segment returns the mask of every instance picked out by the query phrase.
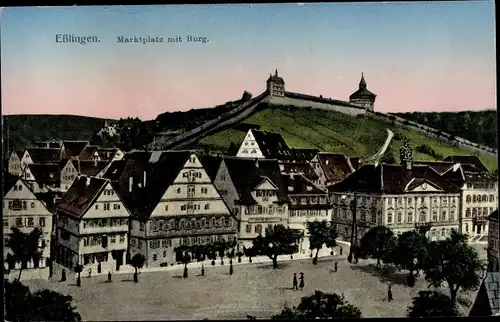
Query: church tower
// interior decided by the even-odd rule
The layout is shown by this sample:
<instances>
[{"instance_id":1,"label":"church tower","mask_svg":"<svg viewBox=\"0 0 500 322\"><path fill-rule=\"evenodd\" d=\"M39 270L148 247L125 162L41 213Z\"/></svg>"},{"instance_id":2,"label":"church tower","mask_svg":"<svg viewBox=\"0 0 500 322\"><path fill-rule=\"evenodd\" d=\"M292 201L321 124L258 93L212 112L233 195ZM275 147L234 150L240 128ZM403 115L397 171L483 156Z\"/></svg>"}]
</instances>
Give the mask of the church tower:
<instances>
[{"instance_id":1,"label":"church tower","mask_svg":"<svg viewBox=\"0 0 500 322\"><path fill-rule=\"evenodd\" d=\"M412 168L412 163L413 159L412 152L412 148L408 143L407 139L405 137L403 147L402 145L399 151L400 151L400 157L401 165L407 170L411 170Z\"/></svg>"},{"instance_id":2,"label":"church tower","mask_svg":"<svg viewBox=\"0 0 500 322\"><path fill-rule=\"evenodd\" d=\"M351 95L350 94L349 101L350 103L358 106L363 107L372 111L374 110L374 104L376 96L376 95L371 92L367 89L367 85L362 72L362 76L359 85L359 89Z\"/></svg>"},{"instance_id":3,"label":"church tower","mask_svg":"<svg viewBox=\"0 0 500 322\"><path fill-rule=\"evenodd\" d=\"M267 83L267 90L271 96L279 96L283 97L285 94L285 84L284 80L280 77L278 76L278 72L276 68L274 75L270 74L270 75L266 83Z\"/></svg>"}]
</instances>

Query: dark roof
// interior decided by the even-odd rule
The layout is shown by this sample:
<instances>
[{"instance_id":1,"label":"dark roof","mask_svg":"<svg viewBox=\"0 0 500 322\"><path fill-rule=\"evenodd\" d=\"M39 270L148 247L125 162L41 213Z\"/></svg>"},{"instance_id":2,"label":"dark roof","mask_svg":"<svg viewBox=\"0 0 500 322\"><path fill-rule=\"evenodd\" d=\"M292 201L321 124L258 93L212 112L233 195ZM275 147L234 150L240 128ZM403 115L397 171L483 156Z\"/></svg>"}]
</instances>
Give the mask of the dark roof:
<instances>
[{"instance_id":1,"label":"dark roof","mask_svg":"<svg viewBox=\"0 0 500 322\"><path fill-rule=\"evenodd\" d=\"M66 157L74 157L78 156L89 143L88 141L63 141L64 152Z\"/></svg>"},{"instance_id":2,"label":"dark roof","mask_svg":"<svg viewBox=\"0 0 500 322\"><path fill-rule=\"evenodd\" d=\"M62 199L58 204L56 208L57 211L63 213L79 218L85 214L95 201L110 180L92 177L81 176L76 178L71 186Z\"/></svg>"},{"instance_id":3,"label":"dark roof","mask_svg":"<svg viewBox=\"0 0 500 322\"><path fill-rule=\"evenodd\" d=\"M43 202L48 210L52 213L54 213L56 209L55 199L56 197L60 197L61 193L56 193L52 191L48 191L50 192L36 193L35 195L37 199Z\"/></svg>"},{"instance_id":4,"label":"dark roof","mask_svg":"<svg viewBox=\"0 0 500 322\"><path fill-rule=\"evenodd\" d=\"M126 164L126 160L116 160L111 162L111 164L104 174L103 177L112 181L117 181L120 177L123 171Z\"/></svg>"},{"instance_id":5,"label":"dark roof","mask_svg":"<svg viewBox=\"0 0 500 322\"><path fill-rule=\"evenodd\" d=\"M229 174L238 194L238 202L241 204L254 204L256 203L251 194L254 188L260 184L267 177L272 183L278 187L278 202L288 202L286 191L281 181L281 177L278 160L270 160L230 157L225 157L223 161L227 168Z\"/></svg>"},{"instance_id":6,"label":"dark roof","mask_svg":"<svg viewBox=\"0 0 500 322\"><path fill-rule=\"evenodd\" d=\"M311 148L292 148L292 153L294 156L295 161L309 161L313 159L320 151L319 149Z\"/></svg>"},{"instance_id":7,"label":"dark roof","mask_svg":"<svg viewBox=\"0 0 500 322\"><path fill-rule=\"evenodd\" d=\"M353 108L362 109L361 107L352 104L348 102L333 99L320 97L304 94L292 92L285 92L285 97L293 98L310 101L315 102L324 103L328 104L344 106Z\"/></svg>"},{"instance_id":8,"label":"dark roof","mask_svg":"<svg viewBox=\"0 0 500 322\"><path fill-rule=\"evenodd\" d=\"M499 221L499 218L498 209L497 209L491 213L487 218L489 219L487 220L494 220Z\"/></svg>"},{"instance_id":9,"label":"dark roof","mask_svg":"<svg viewBox=\"0 0 500 322\"><path fill-rule=\"evenodd\" d=\"M109 165L110 161L105 160L97 161L90 161L74 160L75 159L71 160L73 165L78 172L83 175L90 176L95 176L101 172L107 165Z\"/></svg>"},{"instance_id":10,"label":"dark roof","mask_svg":"<svg viewBox=\"0 0 500 322\"><path fill-rule=\"evenodd\" d=\"M350 95L350 99L356 98L375 99L376 95L371 92L367 89L367 85L363 75L363 73L359 84L359 88L357 91Z\"/></svg>"},{"instance_id":11,"label":"dark roof","mask_svg":"<svg viewBox=\"0 0 500 322\"><path fill-rule=\"evenodd\" d=\"M202 155L199 159L203 166L207 174L210 178L212 182L213 182L216 176L222 161L222 157L216 156L206 155Z\"/></svg>"},{"instance_id":12,"label":"dark roof","mask_svg":"<svg viewBox=\"0 0 500 322\"><path fill-rule=\"evenodd\" d=\"M413 164L416 165L425 165L429 166L434 169L434 170L440 174L444 173L452 167L453 167L454 163L453 162L445 161L414 161Z\"/></svg>"},{"instance_id":13,"label":"dark roof","mask_svg":"<svg viewBox=\"0 0 500 322\"><path fill-rule=\"evenodd\" d=\"M310 163L298 162L283 162L279 164L282 169L281 173L284 174L292 174L290 173L299 174L303 174L307 179L311 180L315 180L319 179L319 177L314 170L311 164Z\"/></svg>"},{"instance_id":14,"label":"dark roof","mask_svg":"<svg viewBox=\"0 0 500 322\"><path fill-rule=\"evenodd\" d=\"M58 163L61 159L61 154L60 149L56 148L28 148L27 150L30 156L32 161L35 163Z\"/></svg>"},{"instance_id":15,"label":"dark roof","mask_svg":"<svg viewBox=\"0 0 500 322\"><path fill-rule=\"evenodd\" d=\"M448 161L456 163L467 164L471 164L473 165L480 170L489 172L489 170L480 159L478 156L468 155L452 155L443 159L442 161Z\"/></svg>"},{"instance_id":16,"label":"dark roof","mask_svg":"<svg viewBox=\"0 0 500 322\"><path fill-rule=\"evenodd\" d=\"M24 150L14 150L16 151L12 151L16 153L19 158L23 158L22 157L24 153Z\"/></svg>"},{"instance_id":17,"label":"dark roof","mask_svg":"<svg viewBox=\"0 0 500 322\"><path fill-rule=\"evenodd\" d=\"M58 164L53 164L35 163L33 164L28 164L27 166L30 171L34 177L34 181L41 183L48 184L56 184L60 182L61 169Z\"/></svg>"},{"instance_id":18,"label":"dark roof","mask_svg":"<svg viewBox=\"0 0 500 322\"><path fill-rule=\"evenodd\" d=\"M119 149L117 148L105 148L99 147L97 151L99 154L100 158L104 160L111 159L113 158Z\"/></svg>"},{"instance_id":19,"label":"dark roof","mask_svg":"<svg viewBox=\"0 0 500 322\"><path fill-rule=\"evenodd\" d=\"M349 161L354 170L358 169L362 164L362 159L359 157L348 157Z\"/></svg>"},{"instance_id":20,"label":"dark roof","mask_svg":"<svg viewBox=\"0 0 500 322\"><path fill-rule=\"evenodd\" d=\"M342 180L352 173L352 170L349 164L349 160L345 155L341 154L323 153L318 153L318 160L327 180L331 182L334 181L338 181Z\"/></svg>"},{"instance_id":21,"label":"dark roof","mask_svg":"<svg viewBox=\"0 0 500 322\"><path fill-rule=\"evenodd\" d=\"M361 192L384 193L403 193L408 184L417 179L422 182L426 181L430 184L438 187L449 193L459 193L460 189L440 175L430 167L426 166L415 165L409 170L400 165L390 164L380 164L376 166L372 164L366 164L342 181L328 188L332 192L354 191Z\"/></svg>"},{"instance_id":22,"label":"dark roof","mask_svg":"<svg viewBox=\"0 0 500 322\"><path fill-rule=\"evenodd\" d=\"M275 75L270 75L267 81L268 82L273 82L278 83L284 85L284 81L283 78L279 77L278 74L277 69L275 72Z\"/></svg>"},{"instance_id":23,"label":"dark roof","mask_svg":"<svg viewBox=\"0 0 500 322\"><path fill-rule=\"evenodd\" d=\"M313 183L302 175L295 175L291 174L289 175L282 175L281 178L286 190L288 195L299 195L303 194L307 195L316 194L327 194L328 192L319 188Z\"/></svg>"},{"instance_id":24,"label":"dark roof","mask_svg":"<svg viewBox=\"0 0 500 322\"><path fill-rule=\"evenodd\" d=\"M4 198L5 196L20 179L19 177L8 172L4 172L2 178L3 194Z\"/></svg>"},{"instance_id":25,"label":"dark roof","mask_svg":"<svg viewBox=\"0 0 500 322\"><path fill-rule=\"evenodd\" d=\"M96 145L88 145L86 146L85 146L78 156L78 159L83 160L93 160L94 156L94 155L97 151L98 154L98 150L100 147Z\"/></svg>"},{"instance_id":26,"label":"dark roof","mask_svg":"<svg viewBox=\"0 0 500 322\"><path fill-rule=\"evenodd\" d=\"M117 190L121 198L133 216L145 221L147 220L165 192L175 179L180 171L191 155L192 151L165 151L145 152L141 151L139 152L127 153L124 158L125 164L120 177L117 182ZM129 191L130 178L132 178L132 192ZM144 184L144 173L146 173L146 181Z\"/></svg>"},{"instance_id":27,"label":"dark roof","mask_svg":"<svg viewBox=\"0 0 500 322\"><path fill-rule=\"evenodd\" d=\"M273 132L267 132L256 130L251 130L258 145L262 153L265 157L270 159L287 160L293 160L294 158L292 151L285 141L281 134Z\"/></svg>"}]
</instances>

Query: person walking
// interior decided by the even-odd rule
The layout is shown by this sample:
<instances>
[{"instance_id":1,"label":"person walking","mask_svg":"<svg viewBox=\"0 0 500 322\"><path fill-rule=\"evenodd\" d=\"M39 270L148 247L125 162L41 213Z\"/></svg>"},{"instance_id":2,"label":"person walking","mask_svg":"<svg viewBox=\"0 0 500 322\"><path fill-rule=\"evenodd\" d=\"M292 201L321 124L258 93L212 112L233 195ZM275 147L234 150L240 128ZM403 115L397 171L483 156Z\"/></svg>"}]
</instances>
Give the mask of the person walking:
<instances>
[{"instance_id":1,"label":"person walking","mask_svg":"<svg viewBox=\"0 0 500 322\"><path fill-rule=\"evenodd\" d=\"M111 279L111 273L112 272L108 271L108 282L109 282L113 281Z\"/></svg>"},{"instance_id":2,"label":"person walking","mask_svg":"<svg viewBox=\"0 0 500 322\"><path fill-rule=\"evenodd\" d=\"M337 272L338 270L338 261L336 261L334 265L334 271Z\"/></svg>"},{"instance_id":3,"label":"person walking","mask_svg":"<svg viewBox=\"0 0 500 322\"><path fill-rule=\"evenodd\" d=\"M299 288L302 290L304 287L304 274L302 271L300 274L300 279Z\"/></svg>"},{"instance_id":4,"label":"person walking","mask_svg":"<svg viewBox=\"0 0 500 322\"><path fill-rule=\"evenodd\" d=\"M202 263L201 270L201 276L205 276L205 271L204 266Z\"/></svg>"},{"instance_id":5,"label":"person walking","mask_svg":"<svg viewBox=\"0 0 500 322\"><path fill-rule=\"evenodd\" d=\"M392 289L391 283L389 283L388 290L388 302L391 302L393 300Z\"/></svg>"},{"instance_id":6,"label":"person walking","mask_svg":"<svg viewBox=\"0 0 500 322\"><path fill-rule=\"evenodd\" d=\"M341 245L340 247L340 250L339 251L341 257L343 253L343 249Z\"/></svg>"},{"instance_id":7,"label":"person walking","mask_svg":"<svg viewBox=\"0 0 500 322\"><path fill-rule=\"evenodd\" d=\"M297 275L298 274L294 273L293 278L293 285L292 289L294 290L298 290L298 284Z\"/></svg>"},{"instance_id":8,"label":"person walking","mask_svg":"<svg viewBox=\"0 0 500 322\"><path fill-rule=\"evenodd\" d=\"M66 270L64 269L63 268L61 278L61 282L67 281L66 280Z\"/></svg>"},{"instance_id":9,"label":"person walking","mask_svg":"<svg viewBox=\"0 0 500 322\"><path fill-rule=\"evenodd\" d=\"M90 279L92 271L92 270L89 266L88 272L88 276Z\"/></svg>"}]
</instances>

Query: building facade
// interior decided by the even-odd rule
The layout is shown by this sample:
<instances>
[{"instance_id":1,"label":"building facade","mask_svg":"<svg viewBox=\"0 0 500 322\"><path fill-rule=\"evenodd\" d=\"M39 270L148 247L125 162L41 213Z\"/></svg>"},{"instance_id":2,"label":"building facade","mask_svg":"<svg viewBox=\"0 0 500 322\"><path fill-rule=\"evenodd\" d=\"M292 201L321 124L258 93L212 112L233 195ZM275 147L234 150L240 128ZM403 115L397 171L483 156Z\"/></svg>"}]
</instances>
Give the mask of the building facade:
<instances>
[{"instance_id":1,"label":"building facade","mask_svg":"<svg viewBox=\"0 0 500 322\"><path fill-rule=\"evenodd\" d=\"M121 265L125 263L128 246L129 217L130 213L117 193L114 184L106 179L81 176L76 178L70 188L58 204L56 208L56 234L57 238L55 260L59 263L72 270L76 264L83 264L85 269L91 268L95 272L100 262L102 270L119 270Z\"/></svg>"},{"instance_id":2,"label":"building facade","mask_svg":"<svg viewBox=\"0 0 500 322\"><path fill-rule=\"evenodd\" d=\"M489 222L488 241L487 255L488 257L488 270L498 272L500 271L500 232L499 215L498 210L493 211L488 217Z\"/></svg>"},{"instance_id":3,"label":"building facade","mask_svg":"<svg viewBox=\"0 0 500 322\"><path fill-rule=\"evenodd\" d=\"M18 176L20 175L22 171L21 162L24 152L19 150L17 150L12 152L10 157L8 161L8 172L14 175Z\"/></svg>"},{"instance_id":4,"label":"building facade","mask_svg":"<svg viewBox=\"0 0 500 322\"><path fill-rule=\"evenodd\" d=\"M285 96L285 84L284 79L280 77L279 78L277 68L274 75L270 74L270 75L266 83L267 85L266 90L267 88L267 90L271 96L281 96L281 97Z\"/></svg>"}]
</instances>

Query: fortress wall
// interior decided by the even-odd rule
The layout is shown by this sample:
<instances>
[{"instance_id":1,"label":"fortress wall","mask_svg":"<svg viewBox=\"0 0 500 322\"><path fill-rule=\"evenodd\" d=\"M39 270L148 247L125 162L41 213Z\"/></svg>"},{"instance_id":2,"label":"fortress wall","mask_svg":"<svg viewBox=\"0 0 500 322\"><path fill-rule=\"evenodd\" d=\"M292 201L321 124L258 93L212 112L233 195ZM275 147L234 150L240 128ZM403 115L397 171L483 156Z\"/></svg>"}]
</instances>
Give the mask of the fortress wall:
<instances>
[{"instance_id":1,"label":"fortress wall","mask_svg":"<svg viewBox=\"0 0 500 322\"><path fill-rule=\"evenodd\" d=\"M361 114L365 114L366 110L362 108L356 109L358 108L349 107L340 105L323 103L305 100L298 99L294 98L284 97L269 96L263 101L271 104L282 105L286 106L291 105L299 107L309 107L317 109L330 110L336 111L342 113L355 116Z\"/></svg>"},{"instance_id":2,"label":"fortress wall","mask_svg":"<svg viewBox=\"0 0 500 322\"><path fill-rule=\"evenodd\" d=\"M393 122L403 127L412 129L418 131L431 137L447 141L460 147L466 148L478 152L488 154L492 156L497 156L497 150L483 145L478 144L462 138L458 137L451 136L450 134L442 132L436 129L399 117L382 113L368 111L367 114L372 117L386 122Z\"/></svg>"}]
</instances>

